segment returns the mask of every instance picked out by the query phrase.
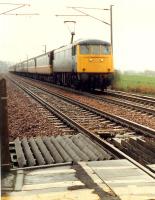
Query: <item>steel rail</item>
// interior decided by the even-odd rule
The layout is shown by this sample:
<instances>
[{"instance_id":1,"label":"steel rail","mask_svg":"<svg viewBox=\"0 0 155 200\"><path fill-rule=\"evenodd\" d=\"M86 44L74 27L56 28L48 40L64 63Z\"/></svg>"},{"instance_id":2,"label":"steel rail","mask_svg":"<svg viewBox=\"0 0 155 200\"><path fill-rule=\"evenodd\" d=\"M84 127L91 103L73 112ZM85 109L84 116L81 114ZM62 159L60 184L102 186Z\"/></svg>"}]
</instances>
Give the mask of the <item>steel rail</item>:
<instances>
[{"instance_id":1,"label":"steel rail","mask_svg":"<svg viewBox=\"0 0 155 200\"><path fill-rule=\"evenodd\" d=\"M119 97L125 97L123 98L139 101L143 103L143 104L147 104L145 103L152 105L154 105L155 107L155 98L148 97L144 96L136 95L123 92L118 91L120 92L109 90L108 90L104 92L105 94L114 96Z\"/></svg>"},{"instance_id":2,"label":"steel rail","mask_svg":"<svg viewBox=\"0 0 155 200\"><path fill-rule=\"evenodd\" d=\"M148 114L153 115L155 115L155 109L148 108L144 107L141 105L135 105L134 103L126 102L121 101L123 100L115 99L110 99L105 96L99 97L101 96L96 95L86 92L76 90L71 88L67 88L63 86L52 84L47 82L43 82L46 85L50 86L54 86L54 87L63 89L67 91L74 92L74 93L82 95L93 98L97 100L104 101L108 103L112 103L113 104L123 106L121 105L128 107L128 108L132 108L136 110L141 111ZM43 83L41 82L43 81L36 80L30 78L30 80L34 80L36 82L38 82ZM120 96L121 98L121 95ZM146 104L146 101L145 102Z\"/></svg>"},{"instance_id":3,"label":"steel rail","mask_svg":"<svg viewBox=\"0 0 155 200\"><path fill-rule=\"evenodd\" d=\"M76 122L71 119L66 115L60 111L56 108L51 105L51 104L47 102L43 99L37 95L33 92L26 88L25 86L19 85L19 83L14 80L10 79L10 80L25 92L34 99L47 109L47 110L55 115L65 123L66 123L71 127L76 130L85 134L86 135L88 135L89 131L84 128L84 127L80 125ZM117 153L117 157L120 157L121 155L121 153L120 155L118 151L118 153L114 151L114 153L110 153L113 151L108 152L113 155L115 158ZM92 133L96 138L100 138L98 137ZM106 140L105 142L107 143ZM107 149L106 150L107 152Z\"/></svg>"},{"instance_id":4,"label":"steel rail","mask_svg":"<svg viewBox=\"0 0 155 200\"><path fill-rule=\"evenodd\" d=\"M155 109L152 109L144 107L141 105L136 105L133 103L127 102L120 100L114 99L110 99L104 96L103 98L103 96L101 97L94 95L90 94L86 94L86 96L94 98L98 100L104 101L105 102L114 104L128 107L129 108L134 108L136 110L140 111L153 115L155 115Z\"/></svg>"},{"instance_id":5,"label":"steel rail","mask_svg":"<svg viewBox=\"0 0 155 200\"><path fill-rule=\"evenodd\" d=\"M146 126L138 124L138 123L131 121L127 119L125 119L116 115L108 113L109 112L102 111L96 108L85 104L72 99L61 94L61 95L54 92L52 92L45 88L43 88L39 86L34 86L39 89L40 89L49 94L54 95L64 100L83 108L92 112L105 118L118 124L120 124L127 127L128 128L130 128L137 132L142 134L148 136L155 138L155 130ZM26 84L28 84L27 82ZM32 87L34 87L33 85Z\"/></svg>"},{"instance_id":6,"label":"steel rail","mask_svg":"<svg viewBox=\"0 0 155 200\"><path fill-rule=\"evenodd\" d=\"M146 173L150 176L155 179L155 174L146 167L142 165L127 155L111 144L101 138L85 128L77 123L73 120L57 109L37 95L35 94L24 86L23 86L17 82L11 79L11 81L19 87L33 98L43 106L49 111L53 113L57 116L63 121L68 124L73 128L77 130L83 134L86 135L97 142L104 148L106 148L106 151L113 155L116 159L116 156L123 159L123 158L126 159L135 165Z\"/></svg>"},{"instance_id":7,"label":"steel rail","mask_svg":"<svg viewBox=\"0 0 155 200\"><path fill-rule=\"evenodd\" d=\"M143 94L139 95L141 94L132 93L121 91L117 90L119 91L115 90L108 89L105 91L109 92L116 93L120 94L118 93L123 94L131 96L139 97L147 100L151 100L155 102L155 97L151 96L141 95Z\"/></svg>"}]
</instances>

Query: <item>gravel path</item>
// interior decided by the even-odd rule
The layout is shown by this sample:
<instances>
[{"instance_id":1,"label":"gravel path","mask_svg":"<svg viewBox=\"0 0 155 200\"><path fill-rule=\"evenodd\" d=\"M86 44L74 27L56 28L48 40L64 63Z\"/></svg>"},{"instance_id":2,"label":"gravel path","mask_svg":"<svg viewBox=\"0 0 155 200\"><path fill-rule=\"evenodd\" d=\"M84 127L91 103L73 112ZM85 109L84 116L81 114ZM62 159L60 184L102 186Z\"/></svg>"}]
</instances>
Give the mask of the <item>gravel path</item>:
<instances>
[{"instance_id":1,"label":"gravel path","mask_svg":"<svg viewBox=\"0 0 155 200\"><path fill-rule=\"evenodd\" d=\"M9 81L7 81L8 104L8 112L9 132L9 137L10 141L13 141L16 137L23 138L24 136L29 137L33 136L34 137L40 135L40 136L51 135L59 135L63 134L61 130L56 127L51 123L50 119L47 118L48 112L43 113L36 102L32 101L25 93Z\"/></svg>"}]
</instances>

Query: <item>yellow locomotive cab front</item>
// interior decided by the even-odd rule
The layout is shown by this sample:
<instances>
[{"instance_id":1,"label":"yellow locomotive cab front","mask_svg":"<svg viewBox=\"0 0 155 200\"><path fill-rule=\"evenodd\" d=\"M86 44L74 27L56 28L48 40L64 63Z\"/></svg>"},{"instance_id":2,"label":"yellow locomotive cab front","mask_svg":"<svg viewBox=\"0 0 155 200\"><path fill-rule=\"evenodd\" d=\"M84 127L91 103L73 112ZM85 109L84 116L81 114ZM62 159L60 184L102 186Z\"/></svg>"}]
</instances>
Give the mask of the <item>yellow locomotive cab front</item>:
<instances>
[{"instance_id":1,"label":"yellow locomotive cab front","mask_svg":"<svg viewBox=\"0 0 155 200\"><path fill-rule=\"evenodd\" d=\"M107 45L89 45L83 44L85 45L77 45L77 72L80 73L112 73L114 72L113 65L111 49L111 46Z\"/></svg>"}]
</instances>

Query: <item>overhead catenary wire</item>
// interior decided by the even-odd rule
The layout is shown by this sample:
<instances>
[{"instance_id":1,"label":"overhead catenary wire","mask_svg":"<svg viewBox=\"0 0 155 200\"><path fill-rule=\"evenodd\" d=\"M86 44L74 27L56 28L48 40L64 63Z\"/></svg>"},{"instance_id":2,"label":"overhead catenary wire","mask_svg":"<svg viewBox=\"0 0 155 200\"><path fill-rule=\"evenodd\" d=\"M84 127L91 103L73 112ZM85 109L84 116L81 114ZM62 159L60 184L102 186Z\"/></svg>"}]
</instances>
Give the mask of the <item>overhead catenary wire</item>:
<instances>
[{"instance_id":1,"label":"overhead catenary wire","mask_svg":"<svg viewBox=\"0 0 155 200\"><path fill-rule=\"evenodd\" d=\"M39 15L39 13L9 13L12 11L22 8L26 6L30 6L30 4L16 3L3 2L1 3L0 4L1 5L6 5L17 6L17 7L10 9L0 13L0 15L17 15L15 16L20 15Z\"/></svg>"},{"instance_id":2,"label":"overhead catenary wire","mask_svg":"<svg viewBox=\"0 0 155 200\"><path fill-rule=\"evenodd\" d=\"M19 5L30 6L30 4L26 4L18 3L8 3L4 2L6 3L3 2L1 3L0 4L3 5Z\"/></svg>"},{"instance_id":3,"label":"overhead catenary wire","mask_svg":"<svg viewBox=\"0 0 155 200\"><path fill-rule=\"evenodd\" d=\"M38 13L9 13L7 14L3 14L6 15L14 15L18 16L19 15L24 15L22 16L27 15L41 15Z\"/></svg>"},{"instance_id":4,"label":"overhead catenary wire","mask_svg":"<svg viewBox=\"0 0 155 200\"><path fill-rule=\"evenodd\" d=\"M86 16L88 16L92 18L102 22L108 25L111 25L109 23L102 20L92 15L90 15L87 13L83 11L82 11L75 7L70 7L73 9L85 15Z\"/></svg>"},{"instance_id":5,"label":"overhead catenary wire","mask_svg":"<svg viewBox=\"0 0 155 200\"><path fill-rule=\"evenodd\" d=\"M100 8L94 8L90 7L92 8L88 7L66 7L68 8L72 8L85 9L91 9L95 10L93 9L100 10L108 10L110 9Z\"/></svg>"},{"instance_id":6,"label":"overhead catenary wire","mask_svg":"<svg viewBox=\"0 0 155 200\"><path fill-rule=\"evenodd\" d=\"M113 26L112 13L112 9L114 5L110 5L110 8L93 8L87 7L89 8L83 7L68 7L66 8L70 8L78 12L84 14L79 16L83 16L81 17L85 16L85 17L87 16L94 19L99 21L109 26L110 28L110 39L111 43L112 53L113 55ZM96 17L81 10L82 9L93 9L100 10L109 11L110 13L110 17L109 15L110 19L110 22L107 22ZM72 15L55 15L57 16L61 16L59 17L64 16L71 16L69 17L75 16L74 14Z\"/></svg>"},{"instance_id":7,"label":"overhead catenary wire","mask_svg":"<svg viewBox=\"0 0 155 200\"><path fill-rule=\"evenodd\" d=\"M1 15L3 15L7 13L21 8L25 6L26 5L21 5L17 7L6 11L1 13L0 14Z\"/></svg>"}]
</instances>

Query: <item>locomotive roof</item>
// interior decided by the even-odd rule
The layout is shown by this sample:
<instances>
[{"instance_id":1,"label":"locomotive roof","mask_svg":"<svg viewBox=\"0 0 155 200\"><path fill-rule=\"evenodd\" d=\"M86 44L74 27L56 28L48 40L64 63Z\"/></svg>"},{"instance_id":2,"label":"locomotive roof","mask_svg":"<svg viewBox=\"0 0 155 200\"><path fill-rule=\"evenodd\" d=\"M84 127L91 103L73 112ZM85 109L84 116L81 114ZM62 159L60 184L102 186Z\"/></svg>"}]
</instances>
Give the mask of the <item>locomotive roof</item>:
<instances>
[{"instance_id":1,"label":"locomotive roof","mask_svg":"<svg viewBox=\"0 0 155 200\"><path fill-rule=\"evenodd\" d=\"M92 45L97 45L101 44L106 45L110 45L110 43L106 41L95 39L89 39L87 40L83 40L75 42L75 44L85 45L89 45L87 44Z\"/></svg>"},{"instance_id":2,"label":"locomotive roof","mask_svg":"<svg viewBox=\"0 0 155 200\"><path fill-rule=\"evenodd\" d=\"M84 40L79 40L72 43L74 44L70 44L62 46L54 50L54 51L58 52L56 51L61 51L63 49L70 47L70 48L75 45L110 45L110 43L109 42L97 39L86 39Z\"/></svg>"}]
</instances>

